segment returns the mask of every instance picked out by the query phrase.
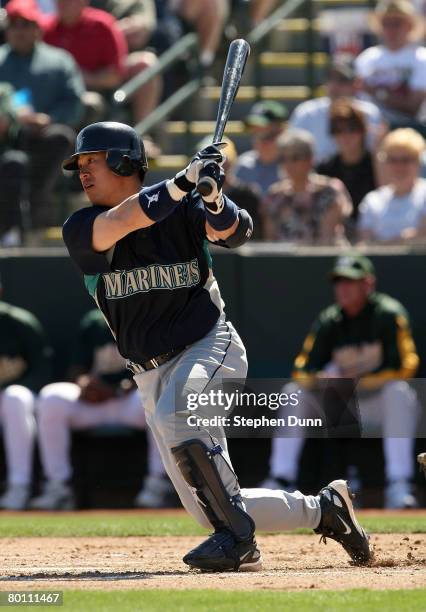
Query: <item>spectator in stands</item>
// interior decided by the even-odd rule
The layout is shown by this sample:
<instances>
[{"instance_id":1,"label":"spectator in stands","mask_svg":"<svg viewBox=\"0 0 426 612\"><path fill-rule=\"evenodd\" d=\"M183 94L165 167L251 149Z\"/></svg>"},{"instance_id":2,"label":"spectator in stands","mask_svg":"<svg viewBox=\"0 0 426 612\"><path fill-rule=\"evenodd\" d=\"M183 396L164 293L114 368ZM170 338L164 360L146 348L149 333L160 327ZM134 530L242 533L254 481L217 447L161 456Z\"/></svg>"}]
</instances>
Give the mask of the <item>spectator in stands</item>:
<instances>
[{"instance_id":1,"label":"spectator in stands","mask_svg":"<svg viewBox=\"0 0 426 612\"><path fill-rule=\"evenodd\" d=\"M330 406L325 405L322 410L320 398L324 397L321 385L317 395L314 390L315 380L336 378L355 379L359 413L363 431L367 436L382 433L385 462L386 492L385 503L387 508L415 507L416 501L412 493L411 480L414 474L414 442L419 411L416 395L406 379L415 377L419 360L411 333L408 313L400 302L387 295L375 291L375 274L372 262L365 257L350 254L337 259L331 275L336 303L322 311L305 340L302 350L295 360L293 376L295 382L284 387L288 393L302 389L296 414L300 417L325 417ZM281 489L285 480L286 487L296 484L300 454L304 443L302 430L298 437L274 438L270 466L270 477L263 486ZM309 389L303 384L309 381ZM342 422L337 417L334 422Z\"/></svg>"},{"instance_id":2,"label":"spectator in stands","mask_svg":"<svg viewBox=\"0 0 426 612\"><path fill-rule=\"evenodd\" d=\"M61 161L63 155L72 150L75 138L75 131L68 126L75 126L80 119L82 107L80 97L83 91L83 85L80 73L73 59L69 54L40 42L40 15L35 4L24 0L11 0L7 6L7 27L6 31L7 43L0 47L0 82L7 82L15 88L14 106L19 127L16 147L28 154L30 161L30 200L32 224L36 229L56 221L52 207L52 192L57 179L61 172Z\"/></svg>"},{"instance_id":3,"label":"spectator in stands","mask_svg":"<svg viewBox=\"0 0 426 612\"><path fill-rule=\"evenodd\" d=\"M0 498L0 509L21 510L26 509L31 489L33 451L36 427L34 416L35 393L50 380L50 350L47 344L45 335L40 324L30 312L0 301L0 422L3 432L7 469L7 487L5 492Z\"/></svg>"},{"instance_id":4,"label":"spectator in stands","mask_svg":"<svg viewBox=\"0 0 426 612\"><path fill-rule=\"evenodd\" d=\"M88 90L95 91L107 96L123 83L156 63L157 57L149 51L140 51L128 54L127 45L124 35L113 16L105 12L88 6L88 0L57 0L57 16L49 16L45 24L44 38L47 43L65 49L71 53L82 70L85 83ZM134 94L132 100L133 118L134 122L139 122L153 110L159 101L161 92L161 78L156 76Z\"/></svg>"},{"instance_id":5,"label":"spectator in stands","mask_svg":"<svg viewBox=\"0 0 426 612\"><path fill-rule=\"evenodd\" d=\"M42 494L31 501L30 508L48 510L73 509L75 502L71 485L72 469L70 459L71 430L85 429L102 425L125 425L139 429L145 429L145 415L136 388L124 359L119 353L110 331L100 311L96 309L85 315L81 323L79 337L70 372L70 379L74 382L62 382L50 384L41 390L37 407L39 430L39 443L43 468L47 480ZM148 431L148 458L149 472L142 489L135 500L136 505L147 507L162 507L167 504L174 490L165 473L159 453L153 438Z\"/></svg>"},{"instance_id":6,"label":"spectator in stands","mask_svg":"<svg viewBox=\"0 0 426 612\"><path fill-rule=\"evenodd\" d=\"M368 48L357 57L356 64L357 75L362 79L364 91L369 95L369 99L379 105L392 128L407 126L422 128L419 122L426 117L424 106L426 90L426 48L415 42L418 36L424 35L424 18L420 15L416 15L414 7L409 0L382 0L377 6L375 12L375 22L382 44Z\"/></svg>"},{"instance_id":7,"label":"spectator in stands","mask_svg":"<svg viewBox=\"0 0 426 612\"><path fill-rule=\"evenodd\" d=\"M224 26L226 22L229 12L229 5L228 0L169 0L169 8L181 18L193 26L199 37L200 51L200 59L201 65L207 68L213 63L220 44Z\"/></svg>"},{"instance_id":8,"label":"spectator in stands","mask_svg":"<svg viewBox=\"0 0 426 612\"><path fill-rule=\"evenodd\" d=\"M90 0L91 7L103 10L111 14L116 18L118 27L121 29L126 39L128 47L131 51L135 51L144 49L150 40L153 32L156 26L156 10L154 0Z\"/></svg>"},{"instance_id":9,"label":"spectator in stands","mask_svg":"<svg viewBox=\"0 0 426 612\"><path fill-rule=\"evenodd\" d=\"M274 101L257 102L251 109L245 120L245 124L252 136L253 149L241 154L236 161L233 171L234 176L243 183L250 185L258 190L260 197L264 197L272 184L278 181L281 175L280 171L279 154L277 144L277 139L285 128L285 122L287 115L287 109L279 103Z\"/></svg>"},{"instance_id":10,"label":"spectator in stands","mask_svg":"<svg viewBox=\"0 0 426 612\"><path fill-rule=\"evenodd\" d=\"M272 185L262 205L261 211L263 218L265 240L294 242L306 244L346 244L345 223L352 211L350 197L340 180L317 175L313 170L314 141L310 133L302 130L290 130L278 138L278 145L281 163L286 176L283 180Z\"/></svg>"},{"instance_id":11,"label":"spectator in stands","mask_svg":"<svg viewBox=\"0 0 426 612\"><path fill-rule=\"evenodd\" d=\"M0 245L5 247L18 246L22 244L24 230L27 224L25 217L29 186L28 178L29 172L29 158L24 152L17 149L18 141L19 126L13 102L13 89L8 83L0 83Z\"/></svg>"},{"instance_id":12,"label":"spectator in stands","mask_svg":"<svg viewBox=\"0 0 426 612\"><path fill-rule=\"evenodd\" d=\"M387 177L387 183L366 195L359 207L359 217L358 221L359 239L365 242L379 242L383 243L402 242L419 242L424 243L426 236L426 179L419 177L421 156L425 150L425 142L421 135L411 128L400 128L388 134L383 141L379 153L379 162L385 164L384 172Z\"/></svg>"},{"instance_id":13,"label":"spectator in stands","mask_svg":"<svg viewBox=\"0 0 426 612\"><path fill-rule=\"evenodd\" d=\"M350 99L340 98L332 103L330 110L330 132L336 142L337 153L317 166L318 173L324 175L337 178L341 180L350 194L353 205L352 217L356 221L358 214L358 206L365 195L376 187L376 182L373 156L366 146L366 140L367 128L365 116Z\"/></svg>"},{"instance_id":14,"label":"spectator in stands","mask_svg":"<svg viewBox=\"0 0 426 612\"><path fill-rule=\"evenodd\" d=\"M356 77L352 57L347 55L341 55L334 58L329 68L325 85L326 91L326 96L309 100L298 105L290 116L289 127L307 130L311 133L315 141L315 162L319 163L337 153L336 144L330 132L330 109L332 102L342 97L354 99L357 95L360 87L360 82ZM384 129L381 114L377 106L369 102L356 99L356 105L365 115L368 129L367 144L369 150L374 150L378 140L381 136Z\"/></svg>"}]
</instances>

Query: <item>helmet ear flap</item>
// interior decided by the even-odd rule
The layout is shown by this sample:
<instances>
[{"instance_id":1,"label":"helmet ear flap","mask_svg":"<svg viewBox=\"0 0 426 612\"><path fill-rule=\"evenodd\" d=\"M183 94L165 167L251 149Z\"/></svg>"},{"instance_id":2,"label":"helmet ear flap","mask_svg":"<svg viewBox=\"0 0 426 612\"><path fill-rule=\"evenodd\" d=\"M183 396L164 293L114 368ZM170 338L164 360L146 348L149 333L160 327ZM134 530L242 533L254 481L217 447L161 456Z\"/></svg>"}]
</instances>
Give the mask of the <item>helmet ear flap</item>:
<instances>
[{"instance_id":1,"label":"helmet ear flap","mask_svg":"<svg viewBox=\"0 0 426 612\"><path fill-rule=\"evenodd\" d=\"M107 152L107 156L106 160L109 167L114 173L120 176L131 176L135 172L136 168L134 163L131 159L129 155L124 154L118 150L110 150Z\"/></svg>"}]
</instances>

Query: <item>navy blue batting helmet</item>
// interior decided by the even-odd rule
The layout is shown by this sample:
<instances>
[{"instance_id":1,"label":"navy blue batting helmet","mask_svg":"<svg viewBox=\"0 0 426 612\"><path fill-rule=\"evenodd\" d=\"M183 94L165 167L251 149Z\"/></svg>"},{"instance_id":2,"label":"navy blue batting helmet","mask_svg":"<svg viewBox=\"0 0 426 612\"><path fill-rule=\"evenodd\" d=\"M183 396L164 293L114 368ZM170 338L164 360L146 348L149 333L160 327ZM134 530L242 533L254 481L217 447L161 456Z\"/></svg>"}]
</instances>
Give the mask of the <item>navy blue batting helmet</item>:
<instances>
[{"instance_id":1,"label":"navy blue batting helmet","mask_svg":"<svg viewBox=\"0 0 426 612\"><path fill-rule=\"evenodd\" d=\"M78 156L82 154L104 151L107 153L106 160L108 165L113 172L121 176L130 176L137 171L142 181L148 168L148 164L144 147L142 140L133 128L123 123L108 121L91 124L82 129L77 136L75 153L63 162L62 167L66 170L78 170Z\"/></svg>"}]
</instances>

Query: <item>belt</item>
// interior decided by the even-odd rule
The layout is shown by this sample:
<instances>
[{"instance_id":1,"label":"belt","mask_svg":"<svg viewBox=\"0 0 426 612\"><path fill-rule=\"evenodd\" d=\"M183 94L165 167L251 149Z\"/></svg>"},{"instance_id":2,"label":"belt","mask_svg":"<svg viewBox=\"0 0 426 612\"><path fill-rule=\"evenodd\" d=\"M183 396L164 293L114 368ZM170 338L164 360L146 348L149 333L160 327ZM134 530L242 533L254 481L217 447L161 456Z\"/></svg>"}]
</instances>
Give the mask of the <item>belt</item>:
<instances>
[{"instance_id":1,"label":"belt","mask_svg":"<svg viewBox=\"0 0 426 612\"><path fill-rule=\"evenodd\" d=\"M168 352L157 356L143 363L139 364L132 363L131 366L135 369L139 367L140 368L145 371L155 369L166 363L179 354L184 350L185 350L186 346L183 346L172 350Z\"/></svg>"}]
</instances>

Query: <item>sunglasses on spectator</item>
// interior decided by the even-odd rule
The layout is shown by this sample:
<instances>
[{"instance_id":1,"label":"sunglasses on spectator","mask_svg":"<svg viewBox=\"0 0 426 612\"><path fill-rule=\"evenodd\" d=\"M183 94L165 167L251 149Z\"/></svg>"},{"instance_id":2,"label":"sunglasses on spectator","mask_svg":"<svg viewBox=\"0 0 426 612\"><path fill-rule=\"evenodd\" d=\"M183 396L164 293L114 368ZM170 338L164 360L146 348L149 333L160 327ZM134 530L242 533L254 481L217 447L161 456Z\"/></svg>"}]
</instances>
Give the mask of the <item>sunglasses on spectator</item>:
<instances>
[{"instance_id":1,"label":"sunglasses on spectator","mask_svg":"<svg viewBox=\"0 0 426 612\"><path fill-rule=\"evenodd\" d=\"M28 29L36 26L35 22L22 19L10 19L8 23L8 27L11 28L21 28Z\"/></svg>"},{"instance_id":2,"label":"sunglasses on spectator","mask_svg":"<svg viewBox=\"0 0 426 612\"><path fill-rule=\"evenodd\" d=\"M254 139L260 141L264 142L271 141L275 140L280 133L280 131L271 131L273 132L259 133L254 133L253 136Z\"/></svg>"},{"instance_id":3,"label":"sunglasses on spectator","mask_svg":"<svg viewBox=\"0 0 426 612\"><path fill-rule=\"evenodd\" d=\"M413 163L418 163L418 159L412 156L394 156L390 155L385 157L385 161L390 164L402 164L407 165Z\"/></svg>"},{"instance_id":4,"label":"sunglasses on spectator","mask_svg":"<svg viewBox=\"0 0 426 612\"><path fill-rule=\"evenodd\" d=\"M291 154L285 154L280 156L280 161L283 163L290 163L305 160L310 159L310 156L305 153L295 153Z\"/></svg>"},{"instance_id":5,"label":"sunglasses on spectator","mask_svg":"<svg viewBox=\"0 0 426 612\"><path fill-rule=\"evenodd\" d=\"M406 20L402 18L386 18L382 19L381 24L383 28L398 28L405 24Z\"/></svg>"},{"instance_id":6,"label":"sunglasses on spectator","mask_svg":"<svg viewBox=\"0 0 426 612\"><path fill-rule=\"evenodd\" d=\"M332 135L344 134L355 133L359 133L363 131L361 127L355 124L344 124L346 125L332 126L330 131Z\"/></svg>"}]
</instances>

